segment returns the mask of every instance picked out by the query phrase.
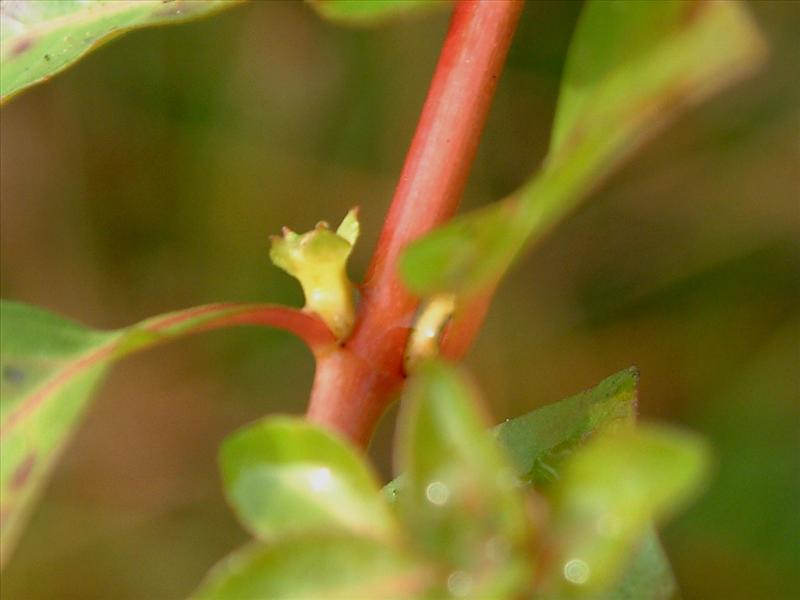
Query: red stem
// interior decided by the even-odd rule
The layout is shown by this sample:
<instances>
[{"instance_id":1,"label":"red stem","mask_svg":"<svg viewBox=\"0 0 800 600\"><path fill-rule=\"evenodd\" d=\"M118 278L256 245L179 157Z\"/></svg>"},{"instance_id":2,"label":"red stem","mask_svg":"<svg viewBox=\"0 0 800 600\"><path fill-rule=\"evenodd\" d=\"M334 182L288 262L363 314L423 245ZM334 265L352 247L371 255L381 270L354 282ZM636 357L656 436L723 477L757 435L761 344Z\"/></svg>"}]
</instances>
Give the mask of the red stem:
<instances>
[{"instance_id":1,"label":"red stem","mask_svg":"<svg viewBox=\"0 0 800 600\"><path fill-rule=\"evenodd\" d=\"M402 250L411 242L450 219L457 209L477 148L497 82L523 5L522 0L460 0L456 5L428 95L388 214L362 290L362 300L354 332L335 360L319 361L308 413L308 419L336 428L362 444L367 442L378 419L390 402L392 393L402 382L403 355L411 323L419 302L402 284L397 273L397 263Z\"/></svg>"},{"instance_id":2,"label":"red stem","mask_svg":"<svg viewBox=\"0 0 800 600\"><path fill-rule=\"evenodd\" d=\"M456 210L466 183L497 83L523 4L514 0L462 0L456 6L429 92L388 214L362 290L361 315L348 346L363 356L367 356L382 370L401 373L402 353L418 301L402 284L397 273L397 262L402 251L409 243L450 219Z\"/></svg>"}]
</instances>

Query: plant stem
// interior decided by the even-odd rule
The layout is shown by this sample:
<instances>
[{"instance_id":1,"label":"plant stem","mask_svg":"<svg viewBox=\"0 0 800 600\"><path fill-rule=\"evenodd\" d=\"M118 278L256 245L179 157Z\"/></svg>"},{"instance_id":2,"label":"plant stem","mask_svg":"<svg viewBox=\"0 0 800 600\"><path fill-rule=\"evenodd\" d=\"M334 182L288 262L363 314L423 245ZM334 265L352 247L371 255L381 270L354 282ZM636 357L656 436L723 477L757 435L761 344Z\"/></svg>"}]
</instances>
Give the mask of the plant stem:
<instances>
[{"instance_id":1,"label":"plant stem","mask_svg":"<svg viewBox=\"0 0 800 600\"><path fill-rule=\"evenodd\" d=\"M369 363L345 347L325 356L317 357L315 376L307 418L312 421L335 429L363 448L368 445L374 429L394 393L401 385L403 381L402 377L377 370Z\"/></svg>"},{"instance_id":2,"label":"plant stem","mask_svg":"<svg viewBox=\"0 0 800 600\"><path fill-rule=\"evenodd\" d=\"M367 443L378 420L402 381L403 355L411 324L419 302L402 284L397 273L397 262L402 251L409 243L450 219L457 209L477 148L497 82L523 5L522 0L460 0L456 5L428 95L363 287L361 304L353 333L335 357L319 360L308 413L309 419L341 431L362 445Z\"/></svg>"},{"instance_id":3,"label":"plant stem","mask_svg":"<svg viewBox=\"0 0 800 600\"><path fill-rule=\"evenodd\" d=\"M466 183L493 96L522 6L520 0L467 0L457 3L430 89L388 214L362 290L361 314L349 346L358 353L367 356L383 369L392 372L401 372L402 353L418 300L402 285L397 272L397 263L402 250L411 242L450 219L456 210Z\"/></svg>"}]
</instances>

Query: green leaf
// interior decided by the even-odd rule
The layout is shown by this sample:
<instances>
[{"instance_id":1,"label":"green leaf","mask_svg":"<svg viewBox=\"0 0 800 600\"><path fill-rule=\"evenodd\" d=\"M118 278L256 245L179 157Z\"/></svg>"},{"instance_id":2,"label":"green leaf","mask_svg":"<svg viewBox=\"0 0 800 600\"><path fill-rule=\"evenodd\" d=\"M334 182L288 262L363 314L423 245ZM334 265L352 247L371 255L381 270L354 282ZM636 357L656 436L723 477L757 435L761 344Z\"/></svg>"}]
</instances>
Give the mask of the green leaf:
<instances>
[{"instance_id":1,"label":"green leaf","mask_svg":"<svg viewBox=\"0 0 800 600\"><path fill-rule=\"evenodd\" d=\"M610 589L604 596L608 600L674 600L678 595L677 584L668 559L665 553L655 530L651 526L636 548L631 559L626 566L619 582Z\"/></svg>"},{"instance_id":2,"label":"green leaf","mask_svg":"<svg viewBox=\"0 0 800 600\"><path fill-rule=\"evenodd\" d=\"M634 2L623 0L589 0L585 5L570 48L556 114L550 149L541 172L508 199L460 218L411 245L401 260L401 273L409 288L421 295L448 292L470 295L498 281L515 257L525 246L540 240L553 226L566 217L602 179L681 109L704 98L754 67L764 54L762 41L743 4L734 1L696 2L689 0Z\"/></svg>"},{"instance_id":3,"label":"green leaf","mask_svg":"<svg viewBox=\"0 0 800 600\"><path fill-rule=\"evenodd\" d=\"M592 594L605 591L618 581L638 541L643 539L652 521L662 519L696 492L706 473L708 465L708 449L699 438L681 431L649 425L645 427L620 428L597 435L565 464L562 479L553 487L552 498L555 543L555 558L551 564L551 583L557 591L555 597L565 594Z\"/></svg>"},{"instance_id":4,"label":"green leaf","mask_svg":"<svg viewBox=\"0 0 800 600\"><path fill-rule=\"evenodd\" d=\"M0 561L5 562L35 500L67 439L87 405L91 393L112 362L134 351L192 333L239 324L303 324L319 329L320 339L333 342L332 335L314 318L296 310L265 305L227 304L207 305L152 318L128 328L104 332L89 329L40 309L2 300L0 304L0 425L0 518L3 522L0 537Z\"/></svg>"},{"instance_id":5,"label":"green leaf","mask_svg":"<svg viewBox=\"0 0 800 600\"><path fill-rule=\"evenodd\" d=\"M308 0L311 6L323 17L331 21L341 24L355 26L365 26L378 24L399 17L404 17L411 14L446 8L452 3L448 0Z\"/></svg>"},{"instance_id":6,"label":"green leaf","mask_svg":"<svg viewBox=\"0 0 800 600\"><path fill-rule=\"evenodd\" d=\"M494 430L497 440L507 451L515 464L519 477L538 488L546 487L559 480L563 463L595 433L630 424L635 417L637 401L638 370L629 368L607 378L595 387L580 394L540 408L529 413L498 425ZM609 600L668 600L674 596L677 590L673 573L655 530L650 528L640 542L633 558L625 569L622 579L606 596Z\"/></svg>"},{"instance_id":7,"label":"green leaf","mask_svg":"<svg viewBox=\"0 0 800 600\"><path fill-rule=\"evenodd\" d=\"M493 428L493 434L510 459L520 480L537 486L547 484L558 478L558 471L562 462L592 434L599 430L622 423L629 423L635 418L637 402L638 369L631 367L607 378L595 387L572 397L539 408L525 415L508 420ZM401 475L383 488L389 500L395 501L404 485L405 477Z\"/></svg>"},{"instance_id":8,"label":"green leaf","mask_svg":"<svg viewBox=\"0 0 800 600\"><path fill-rule=\"evenodd\" d=\"M594 433L629 424L636 414L638 370L630 368L609 377L592 389L561 401L540 408L520 417L505 422L494 428L493 433L500 446L505 449L516 469L517 474L522 480L539 488L550 485L558 479L565 460L583 445ZM656 533L651 527L639 543L639 547L617 586L605 596L610 600L668 600L674 596L676 588L675 579ZM402 475L385 486L384 492L391 501L398 501L404 488L406 478Z\"/></svg>"},{"instance_id":9,"label":"green leaf","mask_svg":"<svg viewBox=\"0 0 800 600\"><path fill-rule=\"evenodd\" d=\"M636 412L638 372L635 368L630 368L609 377L592 389L559 402L542 407L528 414L505 422L497 426L494 431L499 443L509 452L520 478L537 486L557 480L561 464L594 433L612 427L633 422Z\"/></svg>"},{"instance_id":10,"label":"green leaf","mask_svg":"<svg viewBox=\"0 0 800 600\"><path fill-rule=\"evenodd\" d=\"M404 472L403 493L399 495L397 507L420 550L435 560L442 562L452 573L445 584L449 593L474 598L505 598L525 585L530 573L529 565L523 555L530 529L523 499L513 469L486 428L486 421L477 410L478 397L474 389L458 370L439 362L422 363L411 379L401 412L398 428L397 469Z\"/></svg>"},{"instance_id":11,"label":"green leaf","mask_svg":"<svg viewBox=\"0 0 800 600\"><path fill-rule=\"evenodd\" d=\"M86 400L104 372L102 363L109 358L110 350L119 339L119 333L95 332L45 312L15 304L3 302L0 309L0 362L2 373L0 380L0 489L0 561L4 564L26 519L27 514L70 430L83 410Z\"/></svg>"},{"instance_id":12,"label":"green leaf","mask_svg":"<svg viewBox=\"0 0 800 600\"><path fill-rule=\"evenodd\" d=\"M295 600L302 599L329 600L408 599L418 597L428 584L429 573L409 556L392 546L369 539L354 537L326 536L285 539L275 544L252 546L234 553L214 568L198 591L192 596L192 600Z\"/></svg>"},{"instance_id":13,"label":"green leaf","mask_svg":"<svg viewBox=\"0 0 800 600\"><path fill-rule=\"evenodd\" d=\"M0 98L4 101L21 90L49 78L67 67L98 46L127 31L142 27L183 21L211 13L237 4L242 0L5 0L0 8Z\"/></svg>"},{"instance_id":14,"label":"green leaf","mask_svg":"<svg viewBox=\"0 0 800 600\"><path fill-rule=\"evenodd\" d=\"M234 434L224 442L221 452L221 465L227 496L243 523L255 536L267 539L278 539L301 534L325 533L338 530L347 531L367 537L390 539L397 533L397 525L384 499L380 494L377 479L358 452L347 443L332 433L298 418L278 417L265 419Z\"/></svg>"}]
</instances>

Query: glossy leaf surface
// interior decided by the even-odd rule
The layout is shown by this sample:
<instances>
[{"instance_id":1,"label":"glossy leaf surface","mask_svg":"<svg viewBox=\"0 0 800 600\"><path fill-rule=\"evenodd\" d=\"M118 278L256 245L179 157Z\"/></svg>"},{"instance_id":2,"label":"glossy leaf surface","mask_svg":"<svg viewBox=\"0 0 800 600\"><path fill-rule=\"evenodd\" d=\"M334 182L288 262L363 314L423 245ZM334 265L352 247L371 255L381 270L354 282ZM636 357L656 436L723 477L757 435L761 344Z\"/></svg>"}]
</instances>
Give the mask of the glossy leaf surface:
<instances>
[{"instance_id":1,"label":"glossy leaf surface","mask_svg":"<svg viewBox=\"0 0 800 600\"><path fill-rule=\"evenodd\" d=\"M520 477L538 487L557 479L561 463L594 433L621 424L628 424L633 421L636 411L638 372L632 368L609 377L594 388L556 403L544 406L528 414L505 422L496 427L494 431L499 442L510 454Z\"/></svg>"},{"instance_id":2,"label":"glossy leaf surface","mask_svg":"<svg viewBox=\"0 0 800 600\"><path fill-rule=\"evenodd\" d=\"M213 569L200 589L192 596L192 600L250 600L263 599L276 600L287 599L344 600L377 599L386 600L414 598L427 585L428 573L418 563L390 545L369 539L335 536L289 538L273 544L247 547L229 556Z\"/></svg>"},{"instance_id":3,"label":"glossy leaf surface","mask_svg":"<svg viewBox=\"0 0 800 600\"><path fill-rule=\"evenodd\" d=\"M493 435L509 456L519 478L526 483L538 488L549 486L558 481L565 461L597 432L609 430L630 424L636 414L638 373L636 369L630 368L611 376L595 387L580 394L540 408L527 414L505 422L494 428ZM676 586L673 573L655 530L648 528L626 565L621 579L603 598L618 600L669 600L675 594ZM402 475L385 486L385 491L390 501L398 501L404 492L406 477Z\"/></svg>"},{"instance_id":4,"label":"glossy leaf surface","mask_svg":"<svg viewBox=\"0 0 800 600\"><path fill-rule=\"evenodd\" d=\"M706 472L708 464L708 451L703 442L696 437L681 431L649 425L618 429L600 434L572 456L563 469L561 479L552 492L554 527L558 539L555 562L552 566L556 587L566 593L579 594L603 592L618 581L631 556L631 550L647 532L651 522L665 517L696 491Z\"/></svg>"},{"instance_id":5,"label":"glossy leaf surface","mask_svg":"<svg viewBox=\"0 0 800 600\"><path fill-rule=\"evenodd\" d=\"M451 3L447 0L308 0L312 7L323 17L331 21L341 24L359 26L366 26L381 23L396 18L422 11L427 11L447 8Z\"/></svg>"},{"instance_id":6,"label":"glossy leaf surface","mask_svg":"<svg viewBox=\"0 0 800 600\"><path fill-rule=\"evenodd\" d=\"M494 429L498 442L507 450L513 460L520 478L538 488L546 487L558 481L565 461L596 433L630 424L635 417L637 401L638 370L630 368L609 377L595 387L580 394L540 408L520 417L502 423ZM669 600L675 594L676 586L673 573L655 530L650 527L638 544L632 558L625 567L622 578L605 598L617 600Z\"/></svg>"},{"instance_id":7,"label":"glossy leaf surface","mask_svg":"<svg viewBox=\"0 0 800 600\"><path fill-rule=\"evenodd\" d=\"M257 538L272 539L308 534L324 534L339 530L347 531L369 537L388 539L396 532L396 525L384 499L379 493L377 479L358 452L342 439L299 418L276 417L265 419L247 427L226 439L221 451L221 464L227 495L242 522Z\"/></svg>"},{"instance_id":8,"label":"glossy leaf surface","mask_svg":"<svg viewBox=\"0 0 800 600\"><path fill-rule=\"evenodd\" d=\"M495 436L512 458L520 478L538 489L549 486L559 480L565 461L595 434L630 424L636 416L638 372L635 368L630 368L609 377L595 387L580 394L540 408L520 417L502 423L494 429ZM640 541L631 559L625 566L621 580L604 597L610 600L669 600L675 594L676 586L674 575L655 530L650 527Z\"/></svg>"},{"instance_id":9,"label":"glossy leaf surface","mask_svg":"<svg viewBox=\"0 0 800 600\"><path fill-rule=\"evenodd\" d=\"M590 191L661 126L688 105L697 102L754 67L763 55L763 44L743 4L734 1L696 2L689 0L668 0L657 2L631 2L623 0L591 0L586 3L571 44L560 93L550 148L541 172L509 199L459 218L409 247L401 263L401 273L411 289L422 295L444 292L470 294L492 284L503 275L518 252L538 239L569 214Z\"/></svg>"},{"instance_id":10,"label":"glossy leaf surface","mask_svg":"<svg viewBox=\"0 0 800 600\"><path fill-rule=\"evenodd\" d=\"M629 423L636 415L638 372L635 368L630 368L609 377L593 388L577 395L539 408L529 413L503 422L493 429L493 434L510 459L518 477L527 483L537 486L548 483L557 478L557 472L564 459L598 430L621 423ZM385 492L390 499L396 499L405 483L406 476L402 475L385 486Z\"/></svg>"},{"instance_id":11,"label":"glossy leaf surface","mask_svg":"<svg viewBox=\"0 0 800 600\"><path fill-rule=\"evenodd\" d=\"M237 4L242 0L4 0L0 6L0 96L3 100L33 84L43 81L69 66L91 50L120 34L133 29L182 21L214 12Z\"/></svg>"},{"instance_id":12,"label":"glossy leaf surface","mask_svg":"<svg viewBox=\"0 0 800 600\"><path fill-rule=\"evenodd\" d=\"M91 393L112 362L134 351L192 333L239 324L275 325L310 334L308 343L333 341L332 335L318 319L294 309L264 305L217 304L198 307L153 318L128 328L107 332L95 331L40 309L4 300L0 305L0 366L2 373L0 384L0 451L2 455L0 474L0 504L2 561L7 560L12 544L20 532L32 504L70 433L76 425L88 402Z\"/></svg>"},{"instance_id":13,"label":"glossy leaf surface","mask_svg":"<svg viewBox=\"0 0 800 600\"><path fill-rule=\"evenodd\" d=\"M420 550L455 573L455 583L449 579L440 591L471 598L505 598L524 587L531 571L522 554L530 530L521 493L511 465L487 430L486 421L478 410L478 397L472 386L456 368L437 362L423 363L411 379L398 426L397 469L404 472L404 486L398 500L398 509Z\"/></svg>"}]
</instances>

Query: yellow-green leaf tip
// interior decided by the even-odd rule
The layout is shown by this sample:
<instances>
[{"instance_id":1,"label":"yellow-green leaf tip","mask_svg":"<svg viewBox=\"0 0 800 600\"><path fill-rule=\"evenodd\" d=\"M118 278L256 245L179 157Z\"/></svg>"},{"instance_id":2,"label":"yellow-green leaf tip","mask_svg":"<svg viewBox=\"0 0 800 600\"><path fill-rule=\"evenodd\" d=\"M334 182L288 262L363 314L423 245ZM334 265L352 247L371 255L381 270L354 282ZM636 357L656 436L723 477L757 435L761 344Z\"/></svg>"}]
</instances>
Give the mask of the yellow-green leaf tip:
<instances>
[{"instance_id":1,"label":"yellow-green leaf tip","mask_svg":"<svg viewBox=\"0 0 800 600\"><path fill-rule=\"evenodd\" d=\"M319 222L313 230L302 234L298 234L284 227L281 236L271 236L270 260L277 266L297 279L302 286L306 301L305 309L319 315L339 339L346 337L353 327L355 315L354 288L346 273L347 262L359 234L358 208L349 211L335 233L331 231L327 223Z\"/></svg>"},{"instance_id":2,"label":"yellow-green leaf tip","mask_svg":"<svg viewBox=\"0 0 800 600\"><path fill-rule=\"evenodd\" d=\"M351 246L354 246L360 234L360 224L358 218L359 207L355 207L348 212L335 233L349 242Z\"/></svg>"}]
</instances>

